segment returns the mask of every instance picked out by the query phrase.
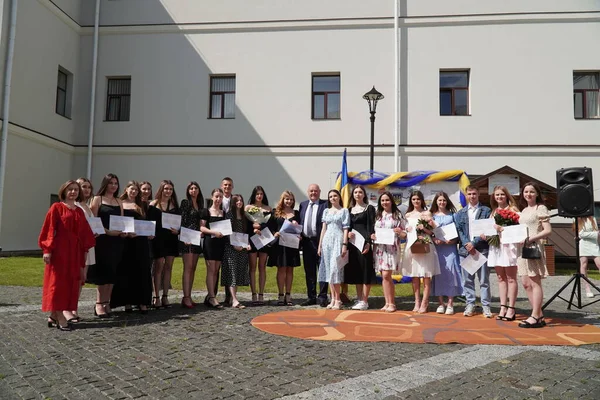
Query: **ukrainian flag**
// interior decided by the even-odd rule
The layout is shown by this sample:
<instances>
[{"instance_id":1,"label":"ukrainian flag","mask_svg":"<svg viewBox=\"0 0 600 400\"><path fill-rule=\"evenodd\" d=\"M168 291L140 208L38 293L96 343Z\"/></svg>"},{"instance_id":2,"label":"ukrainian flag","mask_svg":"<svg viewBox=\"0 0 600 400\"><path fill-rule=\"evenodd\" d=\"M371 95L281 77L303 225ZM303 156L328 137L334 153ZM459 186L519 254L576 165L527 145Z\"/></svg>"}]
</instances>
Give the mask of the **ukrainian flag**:
<instances>
[{"instance_id":1,"label":"ukrainian flag","mask_svg":"<svg viewBox=\"0 0 600 400\"><path fill-rule=\"evenodd\" d=\"M351 198L351 186L349 182L348 175L346 156L347 151L345 148L343 155L342 167L340 175L336 183L336 188L340 191L342 198L342 204L345 208L349 207Z\"/></svg>"}]
</instances>

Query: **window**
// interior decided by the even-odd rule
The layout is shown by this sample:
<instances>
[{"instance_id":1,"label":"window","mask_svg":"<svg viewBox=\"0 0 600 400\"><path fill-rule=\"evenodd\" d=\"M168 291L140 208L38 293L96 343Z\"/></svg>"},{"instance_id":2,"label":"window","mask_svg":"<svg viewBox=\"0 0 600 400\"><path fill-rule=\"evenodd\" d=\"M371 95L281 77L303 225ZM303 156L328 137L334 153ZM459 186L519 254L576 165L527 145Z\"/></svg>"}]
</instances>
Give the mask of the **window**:
<instances>
[{"instance_id":1,"label":"window","mask_svg":"<svg viewBox=\"0 0 600 400\"><path fill-rule=\"evenodd\" d=\"M70 72L59 66L58 71L57 84L56 97L55 112L60 115L67 118L71 118L71 100L73 75Z\"/></svg>"},{"instance_id":2,"label":"window","mask_svg":"<svg viewBox=\"0 0 600 400\"><path fill-rule=\"evenodd\" d=\"M210 94L210 108L209 119L231 119L235 118L235 93L236 79L235 75L231 75L227 76L211 76L211 80L210 85L211 89Z\"/></svg>"},{"instance_id":3,"label":"window","mask_svg":"<svg viewBox=\"0 0 600 400\"><path fill-rule=\"evenodd\" d=\"M469 115L469 70L455 71L440 71L440 115Z\"/></svg>"},{"instance_id":4,"label":"window","mask_svg":"<svg viewBox=\"0 0 600 400\"><path fill-rule=\"evenodd\" d=\"M574 115L575 119L595 119L600 118L600 91L599 87L600 83L600 72L573 72L573 88L574 110Z\"/></svg>"},{"instance_id":5,"label":"window","mask_svg":"<svg viewBox=\"0 0 600 400\"><path fill-rule=\"evenodd\" d=\"M312 75L312 119L340 119L340 75L336 74L322 75Z\"/></svg>"},{"instance_id":6,"label":"window","mask_svg":"<svg viewBox=\"0 0 600 400\"><path fill-rule=\"evenodd\" d=\"M130 119L131 80L131 77L120 77L118 78L108 78L107 87L107 92L106 121L129 121Z\"/></svg>"}]
</instances>

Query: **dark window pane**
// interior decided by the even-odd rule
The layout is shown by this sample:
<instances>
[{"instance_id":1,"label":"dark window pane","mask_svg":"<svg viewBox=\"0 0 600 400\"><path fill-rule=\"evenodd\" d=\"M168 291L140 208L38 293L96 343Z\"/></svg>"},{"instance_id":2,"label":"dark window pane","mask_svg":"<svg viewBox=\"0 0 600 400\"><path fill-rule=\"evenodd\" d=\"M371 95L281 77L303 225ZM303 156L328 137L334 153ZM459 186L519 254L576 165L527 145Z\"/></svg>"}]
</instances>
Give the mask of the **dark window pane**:
<instances>
[{"instance_id":1,"label":"dark window pane","mask_svg":"<svg viewBox=\"0 0 600 400\"><path fill-rule=\"evenodd\" d=\"M313 92L340 92L340 76L313 76Z\"/></svg>"},{"instance_id":2,"label":"dark window pane","mask_svg":"<svg viewBox=\"0 0 600 400\"><path fill-rule=\"evenodd\" d=\"M313 118L316 119L323 119L325 118L324 111L324 95L314 95L313 97L314 101L313 110Z\"/></svg>"},{"instance_id":3,"label":"dark window pane","mask_svg":"<svg viewBox=\"0 0 600 400\"><path fill-rule=\"evenodd\" d=\"M112 121L117 121L118 119L118 112L120 105L120 97L109 97L108 104L107 120Z\"/></svg>"},{"instance_id":4,"label":"dark window pane","mask_svg":"<svg viewBox=\"0 0 600 400\"><path fill-rule=\"evenodd\" d=\"M443 88L468 87L468 71L461 71L459 72L440 72L440 87Z\"/></svg>"},{"instance_id":5,"label":"dark window pane","mask_svg":"<svg viewBox=\"0 0 600 400\"><path fill-rule=\"evenodd\" d=\"M598 73L573 73L573 81L574 89L598 89L600 82L600 78Z\"/></svg>"},{"instance_id":6,"label":"dark window pane","mask_svg":"<svg viewBox=\"0 0 600 400\"><path fill-rule=\"evenodd\" d=\"M121 98L120 111L119 120L122 121L129 121L130 117L130 96L122 96Z\"/></svg>"},{"instance_id":7,"label":"dark window pane","mask_svg":"<svg viewBox=\"0 0 600 400\"><path fill-rule=\"evenodd\" d=\"M339 119L340 117L340 95L338 94L328 94L327 99L327 118L334 119Z\"/></svg>"},{"instance_id":8,"label":"dark window pane","mask_svg":"<svg viewBox=\"0 0 600 400\"><path fill-rule=\"evenodd\" d=\"M66 114L66 92L62 90L58 89L57 91L56 108L56 113L61 114L59 115L65 116Z\"/></svg>"},{"instance_id":9,"label":"dark window pane","mask_svg":"<svg viewBox=\"0 0 600 400\"><path fill-rule=\"evenodd\" d=\"M226 93L224 96L224 118L234 118L235 116L235 94L233 93Z\"/></svg>"},{"instance_id":10,"label":"dark window pane","mask_svg":"<svg viewBox=\"0 0 600 400\"><path fill-rule=\"evenodd\" d=\"M67 87L67 75L61 71L59 71L58 74L58 87L66 91Z\"/></svg>"},{"instance_id":11,"label":"dark window pane","mask_svg":"<svg viewBox=\"0 0 600 400\"><path fill-rule=\"evenodd\" d=\"M222 96L220 95L212 95L212 103L211 118L221 118L221 100Z\"/></svg>"},{"instance_id":12,"label":"dark window pane","mask_svg":"<svg viewBox=\"0 0 600 400\"><path fill-rule=\"evenodd\" d=\"M452 103L451 95L452 97L451 91L440 91L440 115L452 115Z\"/></svg>"},{"instance_id":13,"label":"dark window pane","mask_svg":"<svg viewBox=\"0 0 600 400\"><path fill-rule=\"evenodd\" d=\"M584 117L583 112L583 93L579 92L575 92L573 96L574 98L574 117L577 118L582 118Z\"/></svg>"},{"instance_id":14,"label":"dark window pane","mask_svg":"<svg viewBox=\"0 0 600 400\"><path fill-rule=\"evenodd\" d=\"M455 115L468 115L468 90L454 90L454 96Z\"/></svg>"},{"instance_id":15,"label":"dark window pane","mask_svg":"<svg viewBox=\"0 0 600 400\"><path fill-rule=\"evenodd\" d=\"M212 83L211 88L212 92L235 92L235 77L212 77Z\"/></svg>"},{"instance_id":16,"label":"dark window pane","mask_svg":"<svg viewBox=\"0 0 600 400\"><path fill-rule=\"evenodd\" d=\"M600 104L599 100L600 100L599 92L595 91L587 91L586 94L586 118L600 118Z\"/></svg>"}]
</instances>

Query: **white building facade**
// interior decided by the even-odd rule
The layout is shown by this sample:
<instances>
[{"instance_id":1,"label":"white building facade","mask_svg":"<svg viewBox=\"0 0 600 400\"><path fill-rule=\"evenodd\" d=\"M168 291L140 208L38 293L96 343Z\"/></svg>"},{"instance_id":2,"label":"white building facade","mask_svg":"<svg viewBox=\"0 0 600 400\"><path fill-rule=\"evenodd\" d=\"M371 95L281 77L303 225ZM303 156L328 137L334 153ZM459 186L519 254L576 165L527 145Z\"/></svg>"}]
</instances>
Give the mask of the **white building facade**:
<instances>
[{"instance_id":1,"label":"white building facade","mask_svg":"<svg viewBox=\"0 0 600 400\"><path fill-rule=\"evenodd\" d=\"M97 189L103 176L111 171L119 176L122 189L130 179L151 181L156 187L162 179L172 179L181 199L188 181L198 181L206 198L225 175L234 178L235 190L247 199L254 185L263 185L273 205L285 188L294 191L297 201L304 200L307 185L318 182L324 192L334 184L335 173L340 170L343 149L348 147L348 170L360 171L369 169L370 129L368 106L361 96L373 86L386 96L377 106L375 129L375 171L394 172L394 142L397 133L399 171L463 169L472 174L483 174L506 165L553 185L557 168L586 165L596 171L595 186L600 189L600 114L598 92L600 65L600 2L593 0L482 1L478 0L400 0L397 37L394 25L395 0L255 0L101 0L96 88L95 98L91 99L95 0L18 0L12 76L0 233L0 246L6 251L37 249L37 236L51 197L66 180L86 175L89 134L93 131L92 180ZM11 0L2 3L2 78L5 74ZM96 112L90 131L91 104ZM398 71L398 93L394 90Z\"/></svg>"}]
</instances>

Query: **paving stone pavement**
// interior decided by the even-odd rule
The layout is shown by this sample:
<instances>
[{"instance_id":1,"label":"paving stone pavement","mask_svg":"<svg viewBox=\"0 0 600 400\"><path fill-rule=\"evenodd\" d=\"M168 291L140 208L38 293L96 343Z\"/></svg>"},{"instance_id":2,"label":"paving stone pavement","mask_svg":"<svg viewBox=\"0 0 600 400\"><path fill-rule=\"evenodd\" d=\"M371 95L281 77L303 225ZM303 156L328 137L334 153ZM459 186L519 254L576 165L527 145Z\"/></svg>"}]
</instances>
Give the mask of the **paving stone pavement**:
<instances>
[{"instance_id":1,"label":"paving stone pavement","mask_svg":"<svg viewBox=\"0 0 600 400\"><path fill-rule=\"evenodd\" d=\"M200 306L193 310L185 310L175 306L167 310L151 311L148 315L132 314L117 311L110 320L101 320L92 316L94 291L85 289L80 310L83 320L72 333L45 328L45 317L39 310L41 289L0 286L0 399L187 399L427 399L600 399L600 345L572 347L550 346L489 346L309 341L270 335L253 328L249 323L254 316L283 309L274 305L217 311ZM566 303L556 299L546 311L546 315L580 320L600 326L600 302L580 310L567 310ZM562 285L568 277L551 277L543 282L547 298ZM397 299L401 309L413 309L409 299ZM521 297L517 306L527 311L527 300ZM174 304L182 295L175 290L170 297ZM493 293L497 293L494 278L492 274ZM373 305L381 303L382 299L373 298ZM196 292L197 300L204 294Z\"/></svg>"}]
</instances>

